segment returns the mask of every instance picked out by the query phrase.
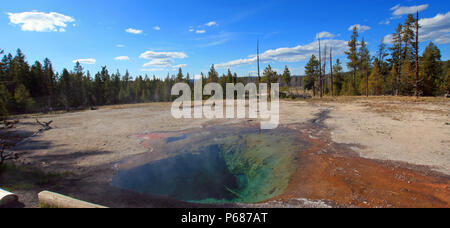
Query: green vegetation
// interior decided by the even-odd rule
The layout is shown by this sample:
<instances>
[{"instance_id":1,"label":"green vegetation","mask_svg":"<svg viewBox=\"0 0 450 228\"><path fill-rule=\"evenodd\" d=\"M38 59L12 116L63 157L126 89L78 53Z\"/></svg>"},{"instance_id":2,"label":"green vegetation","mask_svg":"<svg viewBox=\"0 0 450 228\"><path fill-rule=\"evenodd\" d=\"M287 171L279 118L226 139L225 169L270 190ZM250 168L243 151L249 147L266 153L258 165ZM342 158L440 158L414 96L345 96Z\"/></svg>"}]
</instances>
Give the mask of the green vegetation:
<instances>
[{"instance_id":1,"label":"green vegetation","mask_svg":"<svg viewBox=\"0 0 450 228\"><path fill-rule=\"evenodd\" d=\"M441 62L441 56L440 51L434 43L430 42L421 56L418 56L418 47L416 33L418 25L417 20L413 15L409 15L403 25L399 24L395 32L392 36L392 44L387 48L384 40L381 41L378 52L376 56L371 56L367 48L367 45L363 37L360 42L358 31L355 27L348 45L349 49L346 53L347 57L347 67L350 71L342 74L342 68L340 60L338 58L332 69L334 75L333 85L331 85L331 75L325 77L325 81L323 90L326 94L336 96L347 95L345 96L374 95L394 95L411 96L415 95L432 96L441 96L450 93L450 82L449 78L450 66L450 61ZM305 68L305 73L304 88L313 91L314 96L321 91L319 78L325 67L321 66L321 62L313 54ZM334 91L332 95L330 91ZM417 59L419 63L417 66Z\"/></svg>"},{"instance_id":2,"label":"green vegetation","mask_svg":"<svg viewBox=\"0 0 450 228\"><path fill-rule=\"evenodd\" d=\"M101 71L92 76L90 72L85 72L80 64L76 63L72 71L64 69L61 74L55 73L50 60L46 58L43 63L36 61L31 67L27 62L22 51L18 49L16 55L6 54L0 49L0 54L5 54L0 62L0 114L3 118L9 113L16 114L20 113L45 112L56 110L70 110L94 106L149 102L166 102L175 99L171 95L171 89L174 84L180 82L188 82L193 88L193 80L189 74L183 74L181 67L175 75L169 75L163 80L148 75L131 77L128 71L123 75L119 72L110 74L106 66L102 67ZM371 56L363 37L360 41L358 31L355 27L348 43L347 64L348 72L342 72L342 64L338 58L331 68L333 74L326 75L327 48L325 48L323 57L319 52L319 59L313 54L305 68L305 77L301 86L308 90L312 90L314 95L349 95L353 96L364 95L399 95L410 96L414 95L433 96L441 96L450 92L450 61L441 61L440 51L434 43L429 43L422 56L418 56L419 45L416 41L417 20L413 15L409 15L403 25L399 24L395 32L392 36L392 44L388 46L382 41L376 56ZM238 78L237 74L228 70L227 74L219 75L213 64L206 76L201 73L204 83L215 82L223 86L227 83L238 83L257 82L252 78ZM281 82L286 88L294 78L288 68L280 75L269 66L264 71L262 81L268 83ZM419 66L415 63L419 60Z\"/></svg>"}]
</instances>

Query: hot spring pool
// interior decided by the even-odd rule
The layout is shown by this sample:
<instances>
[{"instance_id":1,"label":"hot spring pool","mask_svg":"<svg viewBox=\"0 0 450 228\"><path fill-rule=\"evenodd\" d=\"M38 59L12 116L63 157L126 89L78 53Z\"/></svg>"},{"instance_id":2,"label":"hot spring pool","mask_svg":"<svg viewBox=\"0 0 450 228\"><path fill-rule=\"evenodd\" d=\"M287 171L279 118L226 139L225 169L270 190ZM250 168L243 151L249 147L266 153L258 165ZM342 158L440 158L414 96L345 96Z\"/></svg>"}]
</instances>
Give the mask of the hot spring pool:
<instances>
[{"instance_id":1,"label":"hot spring pool","mask_svg":"<svg viewBox=\"0 0 450 228\"><path fill-rule=\"evenodd\" d=\"M152 133L140 136L143 144L152 150L146 154L129 159L120 164L118 170L111 183L114 186L132 191L154 195L169 196L184 201L202 203L256 203L272 198L283 193L287 186L291 175L298 169L300 161L296 157L300 151L305 148L307 143L301 139L298 131L290 128L282 128L260 131L258 126L235 125L231 126L217 126L200 129L196 129L179 132L162 132Z\"/></svg>"}]
</instances>

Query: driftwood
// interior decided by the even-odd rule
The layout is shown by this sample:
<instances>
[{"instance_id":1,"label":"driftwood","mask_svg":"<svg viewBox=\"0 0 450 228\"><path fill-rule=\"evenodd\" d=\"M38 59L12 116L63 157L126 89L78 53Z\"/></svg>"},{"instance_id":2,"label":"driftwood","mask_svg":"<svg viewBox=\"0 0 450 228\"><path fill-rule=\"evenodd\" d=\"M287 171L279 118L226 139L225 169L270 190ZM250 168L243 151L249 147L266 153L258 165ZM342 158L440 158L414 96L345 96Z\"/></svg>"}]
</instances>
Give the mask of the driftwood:
<instances>
[{"instance_id":1,"label":"driftwood","mask_svg":"<svg viewBox=\"0 0 450 228\"><path fill-rule=\"evenodd\" d=\"M66 196L59 194L47 191L43 191L38 194L39 203L41 207L58 208L107 208L105 207L100 205L94 204L79 200Z\"/></svg>"},{"instance_id":2,"label":"driftwood","mask_svg":"<svg viewBox=\"0 0 450 228\"><path fill-rule=\"evenodd\" d=\"M16 146L16 143L12 142L11 139L11 131L7 130L6 133L1 135L0 142L0 167L4 162L8 160L16 160L19 158L18 154L8 151L7 150L12 147ZM10 129L15 128L15 124L19 122L18 120L12 121L6 121L5 119L4 123L4 127L0 128L2 129Z\"/></svg>"},{"instance_id":3,"label":"driftwood","mask_svg":"<svg viewBox=\"0 0 450 228\"><path fill-rule=\"evenodd\" d=\"M36 117L36 122L43 127L39 130L42 131L44 131L52 129L53 128L49 125L53 123L53 120L46 122L40 122Z\"/></svg>"},{"instance_id":4,"label":"driftwood","mask_svg":"<svg viewBox=\"0 0 450 228\"><path fill-rule=\"evenodd\" d=\"M12 193L6 191L2 189L0 189L0 206L2 206L13 203L18 201L18 196Z\"/></svg>"},{"instance_id":5,"label":"driftwood","mask_svg":"<svg viewBox=\"0 0 450 228\"><path fill-rule=\"evenodd\" d=\"M3 126L0 127L0 129L10 129L15 128L15 124L19 123L19 120L4 120L3 122Z\"/></svg>"},{"instance_id":6,"label":"driftwood","mask_svg":"<svg viewBox=\"0 0 450 228\"><path fill-rule=\"evenodd\" d=\"M2 165L5 161L10 160L15 160L19 159L19 155L15 153L5 151L9 148L13 146L15 146L15 144L9 143L4 140L1 140L0 143L0 165Z\"/></svg>"}]
</instances>

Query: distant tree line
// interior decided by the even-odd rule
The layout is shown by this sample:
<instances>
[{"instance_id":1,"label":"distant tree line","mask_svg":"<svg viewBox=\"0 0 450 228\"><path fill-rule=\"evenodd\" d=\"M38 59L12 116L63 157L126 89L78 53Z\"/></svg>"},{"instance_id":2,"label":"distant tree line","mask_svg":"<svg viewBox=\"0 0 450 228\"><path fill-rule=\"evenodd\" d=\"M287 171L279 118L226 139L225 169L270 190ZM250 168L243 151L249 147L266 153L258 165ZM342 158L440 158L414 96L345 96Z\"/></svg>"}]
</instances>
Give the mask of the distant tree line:
<instances>
[{"instance_id":1,"label":"distant tree line","mask_svg":"<svg viewBox=\"0 0 450 228\"><path fill-rule=\"evenodd\" d=\"M121 104L149 102L168 102L177 98L171 95L171 89L174 84L180 82L187 82L193 88L194 80L188 72L185 76L180 68L176 75L168 75L163 79L139 75L133 79L127 70L123 76L119 71L111 74L105 66L93 76L89 71L85 72L80 63L76 62L73 70L63 69L61 73L54 72L51 61L47 58L42 62L38 61L30 66L21 50L18 49L16 55L5 54L0 62L0 114L3 118L9 114L16 114L36 112L47 112L57 110L68 110L81 109L95 106ZM226 83L235 83L240 82L245 83L251 79L240 78L229 70L227 74L220 76L213 66L206 76L201 74L204 83L215 82L225 86ZM0 54L4 54L4 50L0 50Z\"/></svg>"},{"instance_id":2,"label":"distant tree line","mask_svg":"<svg viewBox=\"0 0 450 228\"><path fill-rule=\"evenodd\" d=\"M368 95L439 96L450 93L450 61L441 61L441 54L439 48L431 41L419 57L418 33L419 29L418 19L409 14L404 24L399 24L393 36L392 44L388 48L383 39L380 44L376 56L371 56L363 37L360 42L357 28L354 28L351 38L348 44L349 48L347 52L347 66L348 72L343 72L342 62L338 58L327 74L325 66L327 58L326 51L323 58L312 55L305 68L304 88L313 91L314 95L321 94L337 96L344 95L351 96ZM321 74L325 75L321 81Z\"/></svg>"},{"instance_id":3,"label":"distant tree line","mask_svg":"<svg viewBox=\"0 0 450 228\"><path fill-rule=\"evenodd\" d=\"M430 42L421 56L418 56L418 38L416 34L418 29L417 19L410 14L404 24L400 24L393 35L393 44L388 48L382 39L376 56L370 56L364 37L360 42L358 31L354 28L346 55L348 72L344 72L341 61L337 59L333 64L331 51L328 59L326 46L323 55L319 52L319 58L313 54L305 68L305 77L299 81L306 90L311 90L314 95L331 95L336 96L347 95L405 95L439 96L450 93L450 61L441 61L440 51L434 43ZM28 64L22 51L18 49L16 55L6 54L0 49L0 55L4 55L0 62L0 116L4 117L8 114L14 114L34 112L46 112L56 110L69 110L85 108L94 106L149 102L171 102L175 97L171 95L171 89L174 84L180 82L188 82L193 91L194 80L188 72L185 76L180 68L176 75L167 75L164 79L140 75L134 78L126 71L123 76L119 71L111 74L105 66L93 76L89 71L85 72L81 64L77 62L72 70L65 69L60 73L55 73L51 61L47 58L42 62L36 61L32 66ZM278 74L270 65L265 69L261 78L241 77L229 70L220 77L213 64L206 76L201 72L204 84L211 82L220 83L225 89L226 83L237 83L260 82L267 83L282 82L282 95L289 93L289 86L294 81L298 86L298 77L291 76L291 72L286 65L282 74ZM331 62L328 74L326 69L327 59Z\"/></svg>"}]
</instances>

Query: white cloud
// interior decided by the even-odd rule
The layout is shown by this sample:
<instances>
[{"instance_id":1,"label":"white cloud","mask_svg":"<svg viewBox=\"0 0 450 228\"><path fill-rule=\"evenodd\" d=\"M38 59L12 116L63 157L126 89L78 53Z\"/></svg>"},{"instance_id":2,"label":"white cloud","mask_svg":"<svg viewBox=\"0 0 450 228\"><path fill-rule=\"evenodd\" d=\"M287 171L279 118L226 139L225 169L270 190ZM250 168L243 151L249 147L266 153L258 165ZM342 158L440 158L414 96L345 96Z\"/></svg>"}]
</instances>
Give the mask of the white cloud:
<instances>
[{"instance_id":1,"label":"white cloud","mask_svg":"<svg viewBox=\"0 0 450 228\"><path fill-rule=\"evenodd\" d=\"M153 29L157 31L161 30L162 29L158 26L154 26Z\"/></svg>"},{"instance_id":2,"label":"white cloud","mask_svg":"<svg viewBox=\"0 0 450 228\"><path fill-rule=\"evenodd\" d=\"M172 59L153 59L149 62L144 64L143 67L170 67L172 65L173 61Z\"/></svg>"},{"instance_id":3,"label":"white cloud","mask_svg":"<svg viewBox=\"0 0 450 228\"><path fill-rule=\"evenodd\" d=\"M197 35L198 34L203 34L207 32L204 30L196 30Z\"/></svg>"},{"instance_id":4,"label":"white cloud","mask_svg":"<svg viewBox=\"0 0 450 228\"><path fill-rule=\"evenodd\" d=\"M140 71L153 72L157 72L172 71L176 71L180 68L183 68L187 66L187 64L181 64L177 65L166 67L149 68L140 69L142 70Z\"/></svg>"},{"instance_id":5,"label":"white cloud","mask_svg":"<svg viewBox=\"0 0 450 228\"><path fill-rule=\"evenodd\" d=\"M424 4L422 5L408 6L410 7L405 6L397 5L391 8L390 10L394 12L391 13L396 16L398 16L408 14L413 14L419 11L419 12L424 10L428 8L429 6L428 4Z\"/></svg>"},{"instance_id":6,"label":"white cloud","mask_svg":"<svg viewBox=\"0 0 450 228\"><path fill-rule=\"evenodd\" d=\"M350 26L348 30L351 31L356 27L359 32L362 32L367 31L371 29L371 27L363 25L357 24Z\"/></svg>"},{"instance_id":7,"label":"white cloud","mask_svg":"<svg viewBox=\"0 0 450 228\"><path fill-rule=\"evenodd\" d=\"M297 62L306 60L310 58L313 54L317 55L318 51L318 41L311 42L313 43L289 48L280 48L272 50L269 50L260 55L261 61L266 62ZM347 41L341 40L323 40L322 43L323 46L333 47L333 51L334 55L342 55L348 48ZM228 62L214 65L218 68L228 68L247 64L251 64L256 63L257 59L256 55L250 55L248 58L235 60Z\"/></svg>"},{"instance_id":8,"label":"white cloud","mask_svg":"<svg viewBox=\"0 0 450 228\"><path fill-rule=\"evenodd\" d=\"M145 59L169 59L176 58L181 59L189 57L184 53L182 52L162 52L146 51L140 55L140 58Z\"/></svg>"},{"instance_id":9,"label":"white cloud","mask_svg":"<svg viewBox=\"0 0 450 228\"><path fill-rule=\"evenodd\" d=\"M115 46L119 48L124 48L126 46L122 44L118 44L118 45Z\"/></svg>"},{"instance_id":10,"label":"white cloud","mask_svg":"<svg viewBox=\"0 0 450 228\"><path fill-rule=\"evenodd\" d=\"M219 25L214 21L212 21L205 24L205 25L209 27L215 26Z\"/></svg>"},{"instance_id":11,"label":"white cloud","mask_svg":"<svg viewBox=\"0 0 450 228\"><path fill-rule=\"evenodd\" d=\"M393 42L393 35L391 34L386 35L383 39L383 43L388 44L392 44Z\"/></svg>"},{"instance_id":12,"label":"white cloud","mask_svg":"<svg viewBox=\"0 0 450 228\"><path fill-rule=\"evenodd\" d=\"M151 68L147 69L141 69L141 71L152 72L159 72L166 71L166 69L162 68Z\"/></svg>"},{"instance_id":13,"label":"white cloud","mask_svg":"<svg viewBox=\"0 0 450 228\"><path fill-rule=\"evenodd\" d=\"M326 31L325 31L318 33L316 36L316 38L321 38L319 39L324 38L334 38L335 36L335 35L330 33Z\"/></svg>"},{"instance_id":14,"label":"white cloud","mask_svg":"<svg viewBox=\"0 0 450 228\"><path fill-rule=\"evenodd\" d=\"M120 61L125 61L131 59L127 56L117 56L119 57L115 57L114 59Z\"/></svg>"},{"instance_id":15,"label":"white cloud","mask_svg":"<svg viewBox=\"0 0 450 228\"><path fill-rule=\"evenodd\" d=\"M190 27L189 32L194 32L196 30L192 28L191 29Z\"/></svg>"},{"instance_id":16,"label":"white cloud","mask_svg":"<svg viewBox=\"0 0 450 228\"><path fill-rule=\"evenodd\" d=\"M10 23L15 24L21 24L22 31L50 32L65 32L65 27L67 27L66 23L75 21L75 19L69 16L64 15L59 13L51 12L50 13L36 12L32 12L12 13L8 13L9 19L10 19Z\"/></svg>"},{"instance_id":17,"label":"white cloud","mask_svg":"<svg viewBox=\"0 0 450 228\"><path fill-rule=\"evenodd\" d=\"M450 11L445 14L438 14L432 18L425 18L418 21L421 27L419 31L419 37L421 42L430 40L438 44L450 44Z\"/></svg>"},{"instance_id":18,"label":"white cloud","mask_svg":"<svg viewBox=\"0 0 450 228\"><path fill-rule=\"evenodd\" d=\"M96 62L96 60L92 58L89 58L85 59L81 59L73 60L73 63L79 62L81 64L95 64Z\"/></svg>"},{"instance_id":19,"label":"white cloud","mask_svg":"<svg viewBox=\"0 0 450 228\"><path fill-rule=\"evenodd\" d=\"M142 34L143 32L143 30L133 29L134 28L130 28L125 30L127 33L136 34Z\"/></svg>"},{"instance_id":20,"label":"white cloud","mask_svg":"<svg viewBox=\"0 0 450 228\"><path fill-rule=\"evenodd\" d=\"M390 24L390 20L385 20L378 23L384 25L389 25Z\"/></svg>"},{"instance_id":21,"label":"white cloud","mask_svg":"<svg viewBox=\"0 0 450 228\"><path fill-rule=\"evenodd\" d=\"M172 66L172 70L173 69L183 68L187 66L187 64L180 64Z\"/></svg>"},{"instance_id":22,"label":"white cloud","mask_svg":"<svg viewBox=\"0 0 450 228\"><path fill-rule=\"evenodd\" d=\"M180 68L187 66L186 64L171 65L174 63L174 59L183 59L188 57L185 53L181 52L162 52L146 51L140 55L140 58L145 59L150 59L151 61L144 64L143 67L154 67L150 69L141 69L144 71L159 71L172 70Z\"/></svg>"},{"instance_id":23,"label":"white cloud","mask_svg":"<svg viewBox=\"0 0 450 228\"><path fill-rule=\"evenodd\" d=\"M383 37L383 43L388 44L392 44L394 36L391 34L389 34Z\"/></svg>"},{"instance_id":24,"label":"white cloud","mask_svg":"<svg viewBox=\"0 0 450 228\"><path fill-rule=\"evenodd\" d=\"M450 44L450 11L445 14L438 14L432 18L425 18L418 21L421 27L419 31L419 36L420 42L432 41L438 44ZM384 37L384 42L388 44L392 44L392 40L393 34L389 34Z\"/></svg>"}]
</instances>

